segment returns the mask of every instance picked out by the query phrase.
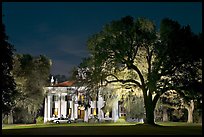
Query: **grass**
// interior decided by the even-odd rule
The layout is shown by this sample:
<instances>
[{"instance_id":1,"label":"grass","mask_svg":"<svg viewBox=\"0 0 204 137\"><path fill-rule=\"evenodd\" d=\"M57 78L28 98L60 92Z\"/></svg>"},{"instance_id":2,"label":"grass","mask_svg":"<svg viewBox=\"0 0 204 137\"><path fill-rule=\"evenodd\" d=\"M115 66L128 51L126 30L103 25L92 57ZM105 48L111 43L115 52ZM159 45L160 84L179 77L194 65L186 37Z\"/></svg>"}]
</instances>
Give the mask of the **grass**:
<instances>
[{"instance_id":1,"label":"grass","mask_svg":"<svg viewBox=\"0 0 204 137\"><path fill-rule=\"evenodd\" d=\"M179 122L158 122L156 123L162 126L202 126L202 123L193 123Z\"/></svg>"},{"instance_id":2,"label":"grass","mask_svg":"<svg viewBox=\"0 0 204 137\"><path fill-rule=\"evenodd\" d=\"M95 123L79 123L63 124L54 124L56 123L50 124L51 123L47 124L16 124L4 125L2 129L17 129L32 128L38 128L53 127L71 127L69 126L73 127L78 126L76 127L91 126L122 126L135 125L135 123L130 123L127 122L123 123L99 123L101 124Z\"/></svg>"},{"instance_id":3,"label":"grass","mask_svg":"<svg viewBox=\"0 0 204 137\"><path fill-rule=\"evenodd\" d=\"M8 125L4 125L2 129L2 134L5 135L57 135L202 135L202 123L198 124L194 123L190 124L182 122L164 122L156 123L161 126L154 126L142 124L130 123L127 122L123 123L107 123L95 124L83 123L61 124L20 124Z\"/></svg>"}]
</instances>

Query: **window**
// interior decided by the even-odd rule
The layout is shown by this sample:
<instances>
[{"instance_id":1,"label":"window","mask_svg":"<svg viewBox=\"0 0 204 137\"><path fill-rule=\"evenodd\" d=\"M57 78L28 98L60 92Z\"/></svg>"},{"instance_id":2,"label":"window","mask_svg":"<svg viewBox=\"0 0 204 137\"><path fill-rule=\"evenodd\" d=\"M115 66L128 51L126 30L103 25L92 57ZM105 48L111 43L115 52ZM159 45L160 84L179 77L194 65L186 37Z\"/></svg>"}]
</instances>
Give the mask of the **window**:
<instances>
[{"instance_id":1,"label":"window","mask_svg":"<svg viewBox=\"0 0 204 137\"><path fill-rule=\"evenodd\" d=\"M109 112L109 117L112 118L112 111Z\"/></svg>"},{"instance_id":2,"label":"window","mask_svg":"<svg viewBox=\"0 0 204 137\"><path fill-rule=\"evenodd\" d=\"M70 95L66 95L65 97L65 101L71 101L72 99Z\"/></svg>"},{"instance_id":3,"label":"window","mask_svg":"<svg viewBox=\"0 0 204 137\"><path fill-rule=\"evenodd\" d=\"M64 101L65 100L65 96L63 95L61 95L61 100Z\"/></svg>"},{"instance_id":4,"label":"window","mask_svg":"<svg viewBox=\"0 0 204 137\"><path fill-rule=\"evenodd\" d=\"M53 95L53 101L58 101L59 98L58 95Z\"/></svg>"},{"instance_id":5,"label":"window","mask_svg":"<svg viewBox=\"0 0 204 137\"><path fill-rule=\"evenodd\" d=\"M52 108L52 113L53 117L57 117L58 115L58 108Z\"/></svg>"},{"instance_id":6,"label":"window","mask_svg":"<svg viewBox=\"0 0 204 137\"><path fill-rule=\"evenodd\" d=\"M55 108L54 111L54 113L57 117L58 115L58 108Z\"/></svg>"},{"instance_id":7,"label":"window","mask_svg":"<svg viewBox=\"0 0 204 137\"><path fill-rule=\"evenodd\" d=\"M79 119L83 119L85 114L84 110L82 110L78 108L78 117Z\"/></svg>"},{"instance_id":8,"label":"window","mask_svg":"<svg viewBox=\"0 0 204 137\"><path fill-rule=\"evenodd\" d=\"M96 115L97 115L98 109L99 108L91 108L91 114Z\"/></svg>"},{"instance_id":9,"label":"window","mask_svg":"<svg viewBox=\"0 0 204 137\"><path fill-rule=\"evenodd\" d=\"M67 113L67 117L70 118L71 118L71 113L72 109L70 108L68 108Z\"/></svg>"},{"instance_id":10,"label":"window","mask_svg":"<svg viewBox=\"0 0 204 137\"><path fill-rule=\"evenodd\" d=\"M81 95L80 98L80 99L83 104L84 100L84 95Z\"/></svg>"}]
</instances>

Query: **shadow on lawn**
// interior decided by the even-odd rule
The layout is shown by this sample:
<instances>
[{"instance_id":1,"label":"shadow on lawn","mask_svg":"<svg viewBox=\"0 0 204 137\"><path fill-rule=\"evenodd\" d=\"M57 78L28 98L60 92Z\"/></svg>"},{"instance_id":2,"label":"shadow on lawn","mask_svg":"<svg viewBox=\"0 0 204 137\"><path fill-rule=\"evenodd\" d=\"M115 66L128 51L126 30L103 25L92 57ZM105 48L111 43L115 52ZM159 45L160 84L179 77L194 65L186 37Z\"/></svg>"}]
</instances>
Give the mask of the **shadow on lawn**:
<instances>
[{"instance_id":1,"label":"shadow on lawn","mask_svg":"<svg viewBox=\"0 0 204 137\"><path fill-rule=\"evenodd\" d=\"M3 135L202 135L202 126L166 126L156 125L156 126L144 124L136 124L138 125L120 126L69 126L45 127L35 128L15 129L3 129L2 132Z\"/></svg>"}]
</instances>

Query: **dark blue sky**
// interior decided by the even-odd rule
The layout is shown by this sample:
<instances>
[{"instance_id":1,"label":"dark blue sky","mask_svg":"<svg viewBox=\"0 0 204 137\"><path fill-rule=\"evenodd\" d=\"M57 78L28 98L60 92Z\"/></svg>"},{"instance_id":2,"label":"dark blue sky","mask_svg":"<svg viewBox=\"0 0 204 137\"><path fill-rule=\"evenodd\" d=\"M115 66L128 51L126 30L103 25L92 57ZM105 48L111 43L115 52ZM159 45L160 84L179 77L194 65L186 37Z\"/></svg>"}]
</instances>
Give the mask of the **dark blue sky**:
<instances>
[{"instance_id":1,"label":"dark blue sky","mask_svg":"<svg viewBox=\"0 0 204 137\"><path fill-rule=\"evenodd\" d=\"M88 56L88 52L86 48L86 42L89 37L95 33L99 32L105 24L113 20L117 20L124 16L129 15L135 18L140 17L146 17L154 21L158 28L161 20L166 17L170 18L177 21L182 25L190 25L193 32L198 33L202 31L202 2L2 2L2 10L4 15L3 20L6 27L6 32L10 39L9 40L14 46L18 53L28 53L34 55L45 55L53 60L52 71L51 69L52 74L61 74L68 75L72 67L77 65L81 62L81 58Z\"/></svg>"}]
</instances>

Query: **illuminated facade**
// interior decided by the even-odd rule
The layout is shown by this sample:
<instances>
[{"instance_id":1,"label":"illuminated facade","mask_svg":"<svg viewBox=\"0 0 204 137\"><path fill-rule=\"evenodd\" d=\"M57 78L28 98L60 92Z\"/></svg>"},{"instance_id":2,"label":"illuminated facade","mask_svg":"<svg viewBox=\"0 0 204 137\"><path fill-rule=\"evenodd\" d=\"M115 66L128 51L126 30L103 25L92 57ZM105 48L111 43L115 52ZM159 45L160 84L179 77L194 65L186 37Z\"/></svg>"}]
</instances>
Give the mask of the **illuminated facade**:
<instances>
[{"instance_id":1,"label":"illuminated facade","mask_svg":"<svg viewBox=\"0 0 204 137\"><path fill-rule=\"evenodd\" d=\"M99 95L97 99L95 100L91 100L87 101L86 97L84 94L84 88L82 87L78 88L73 86L74 82L71 82L67 81L62 83L52 85L48 87L45 87L45 92L46 94L44 106L44 123L45 123L56 118L63 117L68 117L72 119L73 120L80 119L85 122L88 122L91 117L97 116L99 121L104 120L112 120L115 122L121 116L122 112L120 114L120 109L121 109L119 104L117 100L113 105L112 110L107 117L107 114L103 112L102 108L104 107L104 103L105 103L104 99Z\"/></svg>"}]
</instances>

